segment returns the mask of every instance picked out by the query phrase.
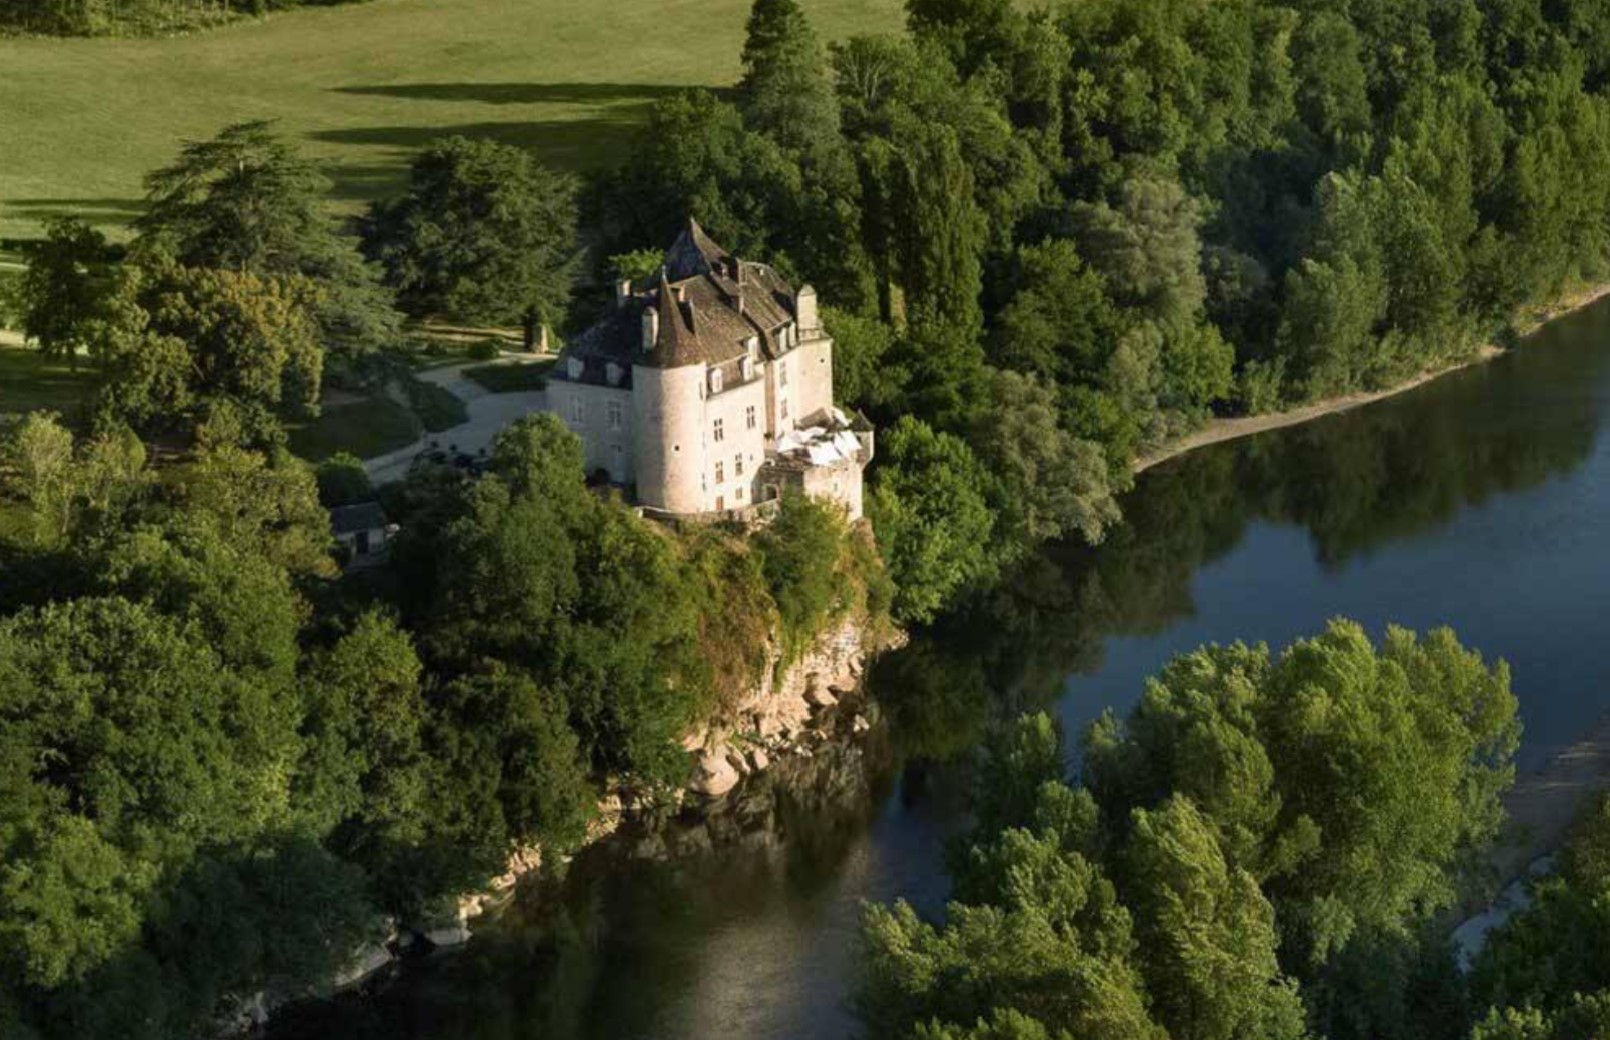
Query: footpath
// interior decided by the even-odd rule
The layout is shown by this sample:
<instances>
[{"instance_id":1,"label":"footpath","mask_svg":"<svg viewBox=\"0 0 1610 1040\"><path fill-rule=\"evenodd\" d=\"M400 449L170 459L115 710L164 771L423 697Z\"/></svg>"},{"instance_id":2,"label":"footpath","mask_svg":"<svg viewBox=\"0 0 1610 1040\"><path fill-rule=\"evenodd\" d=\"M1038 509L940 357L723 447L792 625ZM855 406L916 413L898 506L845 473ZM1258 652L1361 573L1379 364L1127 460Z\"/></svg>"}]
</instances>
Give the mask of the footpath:
<instances>
[{"instance_id":1,"label":"footpath","mask_svg":"<svg viewBox=\"0 0 1610 1040\"><path fill-rule=\"evenodd\" d=\"M475 455L488 446L494 435L503 427L529 413L546 409L546 393L542 391L494 393L463 375L465 369L487 362L471 362L419 372L417 377L446 390L464 402L468 415L468 421L444 431L424 434L412 444L364 461L364 468L375 485L403 479L415 458L423 452L437 448L451 455L461 453Z\"/></svg>"}]
</instances>

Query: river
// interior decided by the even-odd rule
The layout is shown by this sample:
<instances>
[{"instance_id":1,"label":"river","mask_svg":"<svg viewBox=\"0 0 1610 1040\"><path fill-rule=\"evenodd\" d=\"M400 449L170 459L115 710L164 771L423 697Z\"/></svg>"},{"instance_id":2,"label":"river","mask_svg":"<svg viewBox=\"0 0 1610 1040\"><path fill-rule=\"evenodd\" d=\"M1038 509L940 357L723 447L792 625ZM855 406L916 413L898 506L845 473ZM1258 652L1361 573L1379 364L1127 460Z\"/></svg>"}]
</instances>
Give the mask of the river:
<instances>
[{"instance_id":1,"label":"river","mask_svg":"<svg viewBox=\"0 0 1610 1040\"><path fill-rule=\"evenodd\" d=\"M928 913L944 904L944 842L965 826L966 755L992 721L1026 710L1054 710L1072 735L1109 707L1123 712L1169 656L1208 641L1288 642L1344 615L1370 627L1452 625L1466 644L1510 662L1526 728L1519 766L1535 770L1610 713L1610 658L1601 645L1610 613L1610 447L1600 433L1610 409L1610 301L1553 322L1507 355L1357 411L1202 449L1148 470L1123 502L1127 521L1099 550L1055 546L1021 568L982 603L885 659L872 676L885 721L866 743L794 762L743 788L714 819L646 825L577 858L566 878L525 893L508 914L464 950L419 961L378 994L307 1008L273 1031L280 1040L325 1037L450 1040L842 1040L856 1031L848 1005L860 902L904 897Z\"/></svg>"}]
</instances>

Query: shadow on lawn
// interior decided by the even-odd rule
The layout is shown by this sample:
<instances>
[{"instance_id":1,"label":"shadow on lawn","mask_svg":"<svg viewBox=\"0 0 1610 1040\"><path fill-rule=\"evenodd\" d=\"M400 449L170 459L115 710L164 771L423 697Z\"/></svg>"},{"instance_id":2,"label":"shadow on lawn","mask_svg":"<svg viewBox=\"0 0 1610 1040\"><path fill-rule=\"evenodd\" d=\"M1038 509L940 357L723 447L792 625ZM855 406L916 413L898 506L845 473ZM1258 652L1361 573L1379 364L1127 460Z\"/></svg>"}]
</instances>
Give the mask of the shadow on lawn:
<instances>
[{"instance_id":1,"label":"shadow on lawn","mask_svg":"<svg viewBox=\"0 0 1610 1040\"><path fill-rule=\"evenodd\" d=\"M540 162L559 168L582 171L608 166L620 160L628 150L633 134L642 126L644 113L635 106L622 106L602 112L599 117L565 121L507 122L483 122L428 126L400 125L324 130L308 135L312 141L363 147L362 162L329 164L324 171L335 181L334 197L347 201L366 201L395 192L406 176L407 167L417 153L440 138L456 135L472 138L489 138L530 150Z\"/></svg>"},{"instance_id":2,"label":"shadow on lawn","mask_svg":"<svg viewBox=\"0 0 1610 1040\"><path fill-rule=\"evenodd\" d=\"M20 198L0 200L0 209L35 221L41 221L60 216L77 216L94 226L122 225L130 222L144 211L143 199L108 197L104 198Z\"/></svg>"},{"instance_id":3,"label":"shadow on lawn","mask_svg":"<svg viewBox=\"0 0 1610 1040\"><path fill-rule=\"evenodd\" d=\"M585 103L606 104L625 102L645 103L674 95L691 88L667 85L598 83L416 83L333 88L339 93L424 100L483 102L489 104Z\"/></svg>"}]
</instances>

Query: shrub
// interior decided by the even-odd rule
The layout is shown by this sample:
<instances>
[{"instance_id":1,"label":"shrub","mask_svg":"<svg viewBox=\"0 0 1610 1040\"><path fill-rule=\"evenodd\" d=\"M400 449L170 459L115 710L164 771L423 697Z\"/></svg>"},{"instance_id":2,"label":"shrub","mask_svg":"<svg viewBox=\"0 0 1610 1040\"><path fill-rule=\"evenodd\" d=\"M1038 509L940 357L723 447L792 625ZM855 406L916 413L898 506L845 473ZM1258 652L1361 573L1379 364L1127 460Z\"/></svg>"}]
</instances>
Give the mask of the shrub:
<instances>
[{"instance_id":1,"label":"shrub","mask_svg":"<svg viewBox=\"0 0 1610 1040\"><path fill-rule=\"evenodd\" d=\"M785 496L775 521L756 538L762 559L761 571L778 609L786 658L793 659L819 630L829 615L844 606L846 581L839 563L845 541L845 523L835 507L792 491Z\"/></svg>"},{"instance_id":2,"label":"shrub","mask_svg":"<svg viewBox=\"0 0 1610 1040\"><path fill-rule=\"evenodd\" d=\"M331 509L372 499L374 494L372 485L360 459L348 452L342 451L334 454L320 462L316 469L320 501L327 508Z\"/></svg>"}]
</instances>

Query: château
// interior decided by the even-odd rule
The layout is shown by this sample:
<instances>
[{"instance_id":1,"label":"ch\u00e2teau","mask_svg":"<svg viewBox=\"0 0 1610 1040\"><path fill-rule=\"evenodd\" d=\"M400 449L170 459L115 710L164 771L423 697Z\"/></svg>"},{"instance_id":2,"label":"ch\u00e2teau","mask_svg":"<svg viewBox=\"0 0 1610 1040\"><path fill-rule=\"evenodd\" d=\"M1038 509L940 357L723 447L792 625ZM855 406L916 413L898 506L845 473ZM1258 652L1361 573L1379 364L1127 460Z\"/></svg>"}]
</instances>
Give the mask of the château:
<instances>
[{"instance_id":1,"label":"ch\u00e2teau","mask_svg":"<svg viewBox=\"0 0 1610 1040\"><path fill-rule=\"evenodd\" d=\"M771 266L734 257L711 240L692 219L665 254L660 272L648 280L619 280L611 313L565 346L550 382L547 403L583 441L588 472L622 487L648 514L715 519L750 517L791 488L842 505L852 521L862 516L862 474L874 451L871 427L835 408L833 397L833 342L822 327L816 292L809 284L795 290Z\"/></svg>"}]
</instances>

